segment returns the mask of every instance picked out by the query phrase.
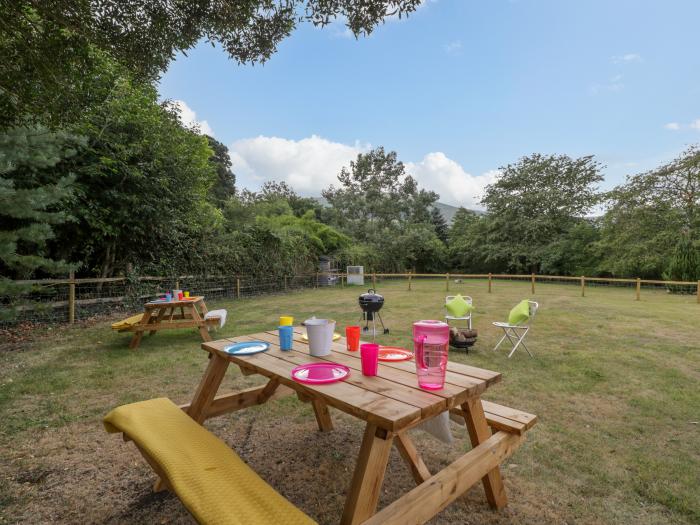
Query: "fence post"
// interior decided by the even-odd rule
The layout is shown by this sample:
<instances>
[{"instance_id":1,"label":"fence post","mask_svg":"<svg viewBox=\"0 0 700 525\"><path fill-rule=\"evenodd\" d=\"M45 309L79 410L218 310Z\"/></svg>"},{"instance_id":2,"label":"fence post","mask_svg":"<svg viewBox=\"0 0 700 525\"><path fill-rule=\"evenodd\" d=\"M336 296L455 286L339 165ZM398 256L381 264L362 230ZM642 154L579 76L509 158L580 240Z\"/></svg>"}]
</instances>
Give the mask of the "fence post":
<instances>
[{"instance_id":1,"label":"fence post","mask_svg":"<svg viewBox=\"0 0 700 525\"><path fill-rule=\"evenodd\" d=\"M448 291L449 291L449 273L446 273L446 286L445 290Z\"/></svg>"},{"instance_id":2,"label":"fence post","mask_svg":"<svg viewBox=\"0 0 700 525\"><path fill-rule=\"evenodd\" d=\"M411 278L412 280L411 272L408 272L408 290L411 291ZM700 280L699 282L699 294L698 292L699 301L700 303Z\"/></svg>"},{"instance_id":3,"label":"fence post","mask_svg":"<svg viewBox=\"0 0 700 525\"><path fill-rule=\"evenodd\" d=\"M314 288L318 288L319 273L317 272L316 271L315 278Z\"/></svg>"},{"instance_id":4,"label":"fence post","mask_svg":"<svg viewBox=\"0 0 700 525\"><path fill-rule=\"evenodd\" d=\"M372 274L372 285L375 290L376 288L376 274L374 271Z\"/></svg>"},{"instance_id":5,"label":"fence post","mask_svg":"<svg viewBox=\"0 0 700 525\"><path fill-rule=\"evenodd\" d=\"M69 284L69 295L68 300L69 312L69 323L72 324L75 322L75 275L74 271L70 271L69 276L70 283Z\"/></svg>"},{"instance_id":6,"label":"fence post","mask_svg":"<svg viewBox=\"0 0 700 525\"><path fill-rule=\"evenodd\" d=\"M700 280L698 280L697 287L697 303L700 304Z\"/></svg>"},{"instance_id":7,"label":"fence post","mask_svg":"<svg viewBox=\"0 0 700 525\"><path fill-rule=\"evenodd\" d=\"M287 277L285 274L284 279L284 289L286 293L288 287L287 282Z\"/></svg>"},{"instance_id":8,"label":"fence post","mask_svg":"<svg viewBox=\"0 0 700 525\"><path fill-rule=\"evenodd\" d=\"M581 276L581 296L584 297L585 297L585 276Z\"/></svg>"},{"instance_id":9,"label":"fence post","mask_svg":"<svg viewBox=\"0 0 700 525\"><path fill-rule=\"evenodd\" d=\"M489 273L488 276L488 293L491 293L492 291L492 273Z\"/></svg>"},{"instance_id":10,"label":"fence post","mask_svg":"<svg viewBox=\"0 0 700 525\"><path fill-rule=\"evenodd\" d=\"M342 273L341 276L341 289L345 288L344 287L344 281L345 277Z\"/></svg>"},{"instance_id":11,"label":"fence post","mask_svg":"<svg viewBox=\"0 0 700 525\"><path fill-rule=\"evenodd\" d=\"M532 273L531 276L531 291L534 296L535 293L535 273Z\"/></svg>"},{"instance_id":12,"label":"fence post","mask_svg":"<svg viewBox=\"0 0 700 525\"><path fill-rule=\"evenodd\" d=\"M237 298L240 298L240 278L237 278L236 281L236 294Z\"/></svg>"},{"instance_id":13,"label":"fence post","mask_svg":"<svg viewBox=\"0 0 700 525\"><path fill-rule=\"evenodd\" d=\"M636 283L636 301L639 301L640 299L641 284L641 280L638 276Z\"/></svg>"}]
</instances>

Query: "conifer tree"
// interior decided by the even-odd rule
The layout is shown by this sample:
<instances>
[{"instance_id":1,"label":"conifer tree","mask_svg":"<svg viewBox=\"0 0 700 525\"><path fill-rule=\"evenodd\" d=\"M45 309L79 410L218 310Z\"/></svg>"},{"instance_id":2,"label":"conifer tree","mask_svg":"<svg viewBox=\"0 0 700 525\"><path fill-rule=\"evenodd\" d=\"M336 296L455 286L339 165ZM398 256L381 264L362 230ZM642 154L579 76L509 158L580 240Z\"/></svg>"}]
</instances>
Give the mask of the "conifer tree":
<instances>
[{"instance_id":1,"label":"conifer tree","mask_svg":"<svg viewBox=\"0 0 700 525\"><path fill-rule=\"evenodd\" d=\"M448 234L449 230L448 225L441 211L437 207L432 207L430 214L430 220L435 230L436 235L443 243L447 243L448 239Z\"/></svg>"},{"instance_id":2,"label":"conifer tree","mask_svg":"<svg viewBox=\"0 0 700 525\"><path fill-rule=\"evenodd\" d=\"M9 129L0 136L0 295L9 295L12 299L25 292L31 290L31 286L15 283L11 279L27 279L42 274L54 274L68 271L71 265L45 257L47 243L53 236L52 226L68 220L67 214L55 208L65 199L70 197L74 177L67 175L51 183L42 182L44 170L53 168L65 159L75 154L76 148L82 143L79 138L63 132L52 132L42 127L20 127ZM5 317L11 314L11 309L3 309Z\"/></svg>"}]
</instances>

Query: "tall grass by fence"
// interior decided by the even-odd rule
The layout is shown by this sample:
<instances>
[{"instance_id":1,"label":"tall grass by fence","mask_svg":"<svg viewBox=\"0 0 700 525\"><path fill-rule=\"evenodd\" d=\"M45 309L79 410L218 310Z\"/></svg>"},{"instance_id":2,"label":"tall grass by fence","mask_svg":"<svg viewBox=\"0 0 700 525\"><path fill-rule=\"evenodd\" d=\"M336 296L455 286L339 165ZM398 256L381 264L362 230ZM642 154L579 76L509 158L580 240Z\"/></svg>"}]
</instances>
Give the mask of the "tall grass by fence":
<instances>
[{"instance_id":1,"label":"tall grass by fence","mask_svg":"<svg viewBox=\"0 0 700 525\"><path fill-rule=\"evenodd\" d=\"M212 276L77 278L20 281L32 286L32 290L19 297L0 297L0 308L15 312L11 317L3 315L5 325L21 322L72 322L119 310L138 310L147 301L170 289L184 289L211 299L224 298L241 298L323 286L347 286L347 274L331 274L317 273L313 274L268 278L245 276ZM548 283L566 284L579 287L581 296L585 296L587 288L594 286L606 286L627 287L631 289L630 298L638 301L642 299L644 290L661 289L678 293L695 294L700 305L700 282L570 276L491 274L471 274L369 273L364 275L365 287L375 287L383 281L404 280L409 291L418 281L435 281L435 286L443 286L446 292L456 289L460 281L481 280L488 293L498 293L497 281L518 281L530 283L531 294L536 295L538 285Z\"/></svg>"}]
</instances>

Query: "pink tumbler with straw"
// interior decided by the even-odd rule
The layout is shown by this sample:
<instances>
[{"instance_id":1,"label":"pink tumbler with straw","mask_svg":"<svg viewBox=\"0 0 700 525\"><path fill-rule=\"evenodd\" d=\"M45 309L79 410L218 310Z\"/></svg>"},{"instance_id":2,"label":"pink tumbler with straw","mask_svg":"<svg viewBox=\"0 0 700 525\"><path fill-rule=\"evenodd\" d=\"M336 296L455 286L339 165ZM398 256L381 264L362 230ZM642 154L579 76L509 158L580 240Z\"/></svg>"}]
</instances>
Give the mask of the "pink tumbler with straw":
<instances>
[{"instance_id":1,"label":"pink tumbler with straw","mask_svg":"<svg viewBox=\"0 0 700 525\"><path fill-rule=\"evenodd\" d=\"M362 372L364 376L376 376L378 369L378 355L379 345L371 343L360 344L360 352Z\"/></svg>"},{"instance_id":2,"label":"pink tumbler with straw","mask_svg":"<svg viewBox=\"0 0 700 525\"><path fill-rule=\"evenodd\" d=\"M445 377L449 347L449 325L441 321L429 320L423 320L413 323L413 331L414 349L418 382L420 388L431 390L438 390L444 388Z\"/></svg>"}]
</instances>

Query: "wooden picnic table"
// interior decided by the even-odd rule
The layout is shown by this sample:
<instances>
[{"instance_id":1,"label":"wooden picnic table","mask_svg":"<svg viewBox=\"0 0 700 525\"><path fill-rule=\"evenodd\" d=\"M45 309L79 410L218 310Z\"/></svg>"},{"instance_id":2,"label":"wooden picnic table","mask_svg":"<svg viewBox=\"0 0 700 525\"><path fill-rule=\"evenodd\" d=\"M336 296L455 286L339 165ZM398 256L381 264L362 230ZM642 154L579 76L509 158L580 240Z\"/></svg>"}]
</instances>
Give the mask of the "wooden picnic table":
<instances>
[{"instance_id":1,"label":"wooden picnic table","mask_svg":"<svg viewBox=\"0 0 700 525\"><path fill-rule=\"evenodd\" d=\"M271 331L202 343L202 348L210 354L210 361L191 403L181 407L197 422L295 393L301 400L312 404L320 431L333 430L330 406L365 421L366 425L356 466L347 496L340 524L424 523L482 479L489 505L501 509L508 502L498 466L512 454L524 438L524 425L518 428L521 432L491 431L480 396L488 387L501 379L500 373L452 362L448 364L444 390L429 391L418 388L414 361L380 362L378 376L368 377L362 374L359 352L347 352L344 337L332 345L331 354L325 357L310 357L303 329L295 327L293 350L280 351L277 331ZM464 418L474 448L434 475L429 471L407 431L424 421L447 410ZM376 509L392 443L407 463L418 486L376 514ZM352 370L345 381L322 385L301 384L291 379L291 370L298 364L327 361L344 364ZM237 364L245 375L259 374L268 378L267 384L233 393L217 394L229 364ZM233 343L255 340L271 343L268 351L250 355L230 355L223 348ZM508 413L496 417L496 429L500 416L507 427Z\"/></svg>"},{"instance_id":2,"label":"wooden picnic table","mask_svg":"<svg viewBox=\"0 0 700 525\"><path fill-rule=\"evenodd\" d=\"M182 300L162 301L152 301L144 304L144 313L140 321L129 328L134 334L129 345L131 349L137 349L146 330L152 335L161 330L193 327L198 329L203 341L212 341L208 329L208 325L218 324L218 319L204 319L208 311L203 296L193 296Z\"/></svg>"}]
</instances>

